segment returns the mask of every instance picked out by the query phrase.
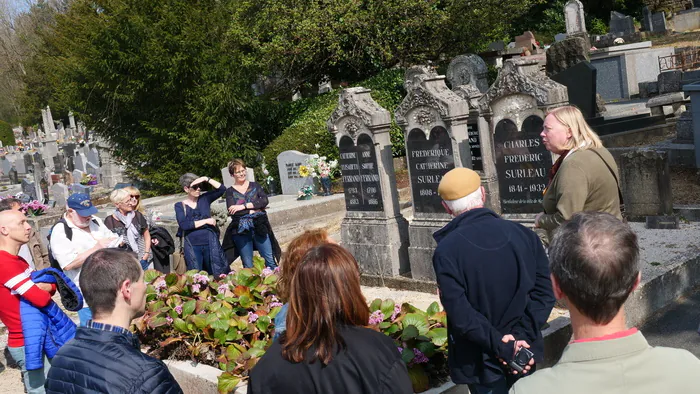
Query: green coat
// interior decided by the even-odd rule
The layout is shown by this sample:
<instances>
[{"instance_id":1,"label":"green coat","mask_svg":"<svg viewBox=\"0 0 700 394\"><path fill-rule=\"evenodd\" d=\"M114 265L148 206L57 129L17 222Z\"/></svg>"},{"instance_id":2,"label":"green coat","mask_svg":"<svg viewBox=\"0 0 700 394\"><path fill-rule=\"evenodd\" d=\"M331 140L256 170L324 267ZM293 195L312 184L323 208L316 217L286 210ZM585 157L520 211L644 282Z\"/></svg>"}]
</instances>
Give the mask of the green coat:
<instances>
[{"instance_id":1,"label":"green coat","mask_svg":"<svg viewBox=\"0 0 700 394\"><path fill-rule=\"evenodd\" d=\"M585 211L592 211L607 212L621 219L620 205L618 187L615 177L619 178L618 168L611 154L604 147L595 149L574 151L563 161L557 173L545 193L543 199L544 214L539 218L539 227L546 230L551 238L551 234L560 224L569 219L575 213ZM614 177L605 162L616 172ZM596 153L602 155L603 161Z\"/></svg>"},{"instance_id":2,"label":"green coat","mask_svg":"<svg viewBox=\"0 0 700 394\"><path fill-rule=\"evenodd\" d=\"M533 375L519 380L510 390L510 394L620 394L631 393L638 394L695 393L699 392L700 360L686 350L650 346L640 331L627 337L607 340L569 344L565 349L559 362L552 367L536 371Z\"/></svg>"}]
</instances>

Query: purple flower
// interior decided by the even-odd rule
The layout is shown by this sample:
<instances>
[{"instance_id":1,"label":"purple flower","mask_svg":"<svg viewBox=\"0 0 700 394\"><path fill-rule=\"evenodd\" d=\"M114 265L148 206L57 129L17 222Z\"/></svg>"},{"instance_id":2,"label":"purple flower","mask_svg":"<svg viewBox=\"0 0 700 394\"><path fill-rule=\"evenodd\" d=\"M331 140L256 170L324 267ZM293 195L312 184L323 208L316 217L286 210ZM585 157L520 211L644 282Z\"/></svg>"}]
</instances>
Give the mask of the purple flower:
<instances>
[{"instance_id":1,"label":"purple flower","mask_svg":"<svg viewBox=\"0 0 700 394\"><path fill-rule=\"evenodd\" d=\"M403 348L398 346L397 345L397 348L400 354L401 353L403 352Z\"/></svg>"},{"instance_id":2,"label":"purple flower","mask_svg":"<svg viewBox=\"0 0 700 394\"><path fill-rule=\"evenodd\" d=\"M207 285L209 281L209 279L207 275L202 275L197 273L193 275L193 280L204 285Z\"/></svg>"},{"instance_id":3,"label":"purple flower","mask_svg":"<svg viewBox=\"0 0 700 394\"><path fill-rule=\"evenodd\" d=\"M160 278L155 284L155 287L158 292L167 288L167 285L164 279Z\"/></svg>"},{"instance_id":4,"label":"purple flower","mask_svg":"<svg viewBox=\"0 0 700 394\"><path fill-rule=\"evenodd\" d=\"M395 304L394 311L392 315L390 320L393 321L395 320L397 316L401 311L401 306L397 304Z\"/></svg>"},{"instance_id":5,"label":"purple flower","mask_svg":"<svg viewBox=\"0 0 700 394\"><path fill-rule=\"evenodd\" d=\"M261 275L261 276L265 278L266 277L273 275L273 270L268 267L266 267L262 270Z\"/></svg>"},{"instance_id":6,"label":"purple flower","mask_svg":"<svg viewBox=\"0 0 700 394\"><path fill-rule=\"evenodd\" d=\"M412 359L412 363L417 364L421 364L430 362L429 361L429 360L419 349L415 348L413 350L415 356L413 360Z\"/></svg>"},{"instance_id":7,"label":"purple flower","mask_svg":"<svg viewBox=\"0 0 700 394\"><path fill-rule=\"evenodd\" d=\"M166 316L166 321L167 321L169 325L173 323L173 319L169 316Z\"/></svg>"},{"instance_id":8,"label":"purple flower","mask_svg":"<svg viewBox=\"0 0 700 394\"><path fill-rule=\"evenodd\" d=\"M206 312L204 309L199 312L197 313L200 314L205 314Z\"/></svg>"},{"instance_id":9,"label":"purple flower","mask_svg":"<svg viewBox=\"0 0 700 394\"><path fill-rule=\"evenodd\" d=\"M273 302L270 304L270 308L281 307L284 305L280 302Z\"/></svg>"},{"instance_id":10,"label":"purple flower","mask_svg":"<svg viewBox=\"0 0 700 394\"><path fill-rule=\"evenodd\" d=\"M198 293L200 290L200 285L198 284L193 284L191 287L193 293Z\"/></svg>"},{"instance_id":11,"label":"purple flower","mask_svg":"<svg viewBox=\"0 0 700 394\"><path fill-rule=\"evenodd\" d=\"M384 319L385 317L381 310L377 310L371 313L369 320L369 325L373 325L381 323Z\"/></svg>"},{"instance_id":12,"label":"purple flower","mask_svg":"<svg viewBox=\"0 0 700 394\"><path fill-rule=\"evenodd\" d=\"M280 267L278 266L272 271L276 274L280 272Z\"/></svg>"},{"instance_id":13,"label":"purple flower","mask_svg":"<svg viewBox=\"0 0 700 394\"><path fill-rule=\"evenodd\" d=\"M249 323L253 323L257 320L259 316L256 314L252 312L248 312L248 321Z\"/></svg>"},{"instance_id":14,"label":"purple flower","mask_svg":"<svg viewBox=\"0 0 700 394\"><path fill-rule=\"evenodd\" d=\"M179 315L183 314L182 313L182 305L177 305L174 309L178 314Z\"/></svg>"},{"instance_id":15,"label":"purple flower","mask_svg":"<svg viewBox=\"0 0 700 394\"><path fill-rule=\"evenodd\" d=\"M228 289L229 288L227 284L220 284L217 289L217 292L220 294L224 294Z\"/></svg>"},{"instance_id":16,"label":"purple flower","mask_svg":"<svg viewBox=\"0 0 700 394\"><path fill-rule=\"evenodd\" d=\"M219 277L219 279L222 279L226 277L226 274L220 274Z\"/></svg>"}]
</instances>

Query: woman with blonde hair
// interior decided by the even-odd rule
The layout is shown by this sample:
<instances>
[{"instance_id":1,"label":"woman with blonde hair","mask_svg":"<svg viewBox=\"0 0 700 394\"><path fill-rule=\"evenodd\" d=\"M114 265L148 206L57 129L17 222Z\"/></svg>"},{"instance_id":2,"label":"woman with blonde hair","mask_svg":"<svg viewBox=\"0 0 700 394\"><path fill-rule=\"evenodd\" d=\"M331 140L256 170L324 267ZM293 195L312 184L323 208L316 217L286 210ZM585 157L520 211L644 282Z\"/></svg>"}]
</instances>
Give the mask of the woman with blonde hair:
<instances>
[{"instance_id":1,"label":"woman with blonde hair","mask_svg":"<svg viewBox=\"0 0 700 394\"><path fill-rule=\"evenodd\" d=\"M129 193L132 200L132 204L134 205L135 210L140 212L144 215L146 213L144 208L143 205L142 207L140 190L137 188L133 186L130 185L123 188L123 190L125 190Z\"/></svg>"},{"instance_id":2,"label":"woman with blonde hair","mask_svg":"<svg viewBox=\"0 0 700 394\"><path fill-rule=\"evenodd\" d=\"M547 115L540 135L547 150L559 156L549 173L549 182L544 192L543 205L544 211L536 216L535 226L547 230L549 236L562 223L567 220L575 213L583 211L595 211L609 213L621 219L621 195L618 181L619 175L617 166L611 154L603 145L599 137L586 122L580 110L573 106L565 106L554 109Z\"/></svg>"},{"instance_id":3,"label":"woman with blonde hair","mask_svg":"<svg viewBox=\"0 0 700 394\"><path fill-rule=\"evenodd\" d=\"M143 214L135 209L132 199L131 193L124 188L112 191L110 195L110 199L116 208L113 214L104 219L105 226L113 232L123 237L125 247L130 250L136 253L144 270L148 268L152 259L152 255L151 248L152 244L148 224Z\"/></svg>"}]
</instances>

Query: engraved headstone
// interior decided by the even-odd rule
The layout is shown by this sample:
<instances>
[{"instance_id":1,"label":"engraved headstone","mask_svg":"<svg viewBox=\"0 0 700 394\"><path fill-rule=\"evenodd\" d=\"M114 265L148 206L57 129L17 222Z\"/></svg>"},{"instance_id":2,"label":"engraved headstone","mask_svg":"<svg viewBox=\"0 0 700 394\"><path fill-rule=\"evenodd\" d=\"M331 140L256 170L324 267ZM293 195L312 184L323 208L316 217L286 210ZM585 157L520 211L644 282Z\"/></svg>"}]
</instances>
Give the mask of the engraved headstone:
<instances>
[{"instance_id":1,"label":"engraved headstone","mask_svg":"<svg viewBox=\"0 0 700 394\"><path fill-rule=\"evenodd\" d=\"M655 13L651 16L652 20L651 31L660 33L666 32L667 29L665 12L661 12Z\"/></svg>"},{"instance_id":2,"label":"engraved headstone","mask_svg":"<svg viewBox=\"0 0 700 394\"><path fill-rule=\"evenodd\" d=\"M413 186L412 191L412 200L416 212L431 213L443 213L442 200L436 191L443 175L455 167L451 140L445 128L439 126L432 129L428 138L422 130L416 129L409 132L406 144L407 148L407 157L411 181Z\"/></svg>"},{"instance_id":3,"label":"engraved headstone","mask_svg":"<svg viewBox=\"0 0 700 394\"><path fill-rule=\"evenodd\" d=\"M584 12L583 5L579 0L569 0L566 4L564 8L566 25L566 30L567 34L570 34L582 32L586 32L585 20L585 16Z\"/></svg>"},{"instance_id":4,"label":"engraved headstone","mask_svg":"<svg viewBox=\"0 0 700 394\"><path fill-rule=\"evenodd\" d=\"M596 116L596 99L597 77L597 70L588 61L583 61L552 76L551 79L567 87L570 104L577 106L582 112L585 118L592 118Z\"/></svg>"},{"instance_id":5,"label":"engraved headstone","mask_svg":"<svg viewBox=\"0 0 700 394\"><path fill-rule=\"evenodd\" d=\"M356 146L350 137L344 136L341 140L339 146L339 165L341 169L347 211L383 211L382 192L373 141L369 136L362 134L358 138Z\"/></svg>"},{"instance_id":6,"label":"engraved headstone","mask_svg":"<svg viewBox=\"0 0 700 394\"><path fill-rule=\"evenodd\" d=\"M58 174L62 174L65 169L65 158L63 154L62 153L58 153L57 155L52 158L54 165L54 172Z\"/></svg>"},{"instance_id":7,"label":"engraved headstone","mask_svg":"<svg viewBox=\"0 0 700 394\"><path fill-rule=\"evenodd\" d=\"M541 213L543 196L548 180L548 172L552 165L551 155L544 146L539 135L542 131L543 119L535 115L530 115L523 123L522 130L518 130L517 126L511 119L503 119L498 122L495 128L494 140L496 165L499 176L499 189L501 201L501 209L503 214Z\"/></svg>"},{"instance_id":8,"label":"engraved headstone","mask_svg":"<svg viewBox=\"0 0 700 394\"><path fill-rule=\"evenodd\" d=\"M642 8L642 20L641 22L642 30L647 32L652 31L652 14L650 8L646 6Z\"/></svg>"},{"instance_id":9,"label":"engraved headstone","mask_svg":"<svg viewBox=\"0 0 700 394\"><path fill-rule=\"evenodd\" d=\"M611 15L609 27L610 27L610 33L620 35L631 34L635 32L634 23L632 17L625 15L615 11L611 11Z\"/></svg>"},{"instance_id":10,"label":"engraved headstone","mask_svg":"<svg viewBox=\"0 0 700 394\"><path fill-rule=\"evenodd\" d=\"M304 186L313 184L313 180L310 176L306 177L302 177L299 173L299 166L305 165L310 156L310 155L295 151L284 151L278 155L277 159L281 185L283 194L297 195L300 189Z\"/></svg>"},{"instance_id":11,"label":"engraved headstone","mask_svg":"<svg viewBox=\"0 0 700 394\"><path fill-rule=\"evenodd\" d=\"M481 147L479 125L478 121L467 122L467 127L472 163L472 169L476 171L483 171L483 160L482 156Z\"/></svg>"}]
</instances>

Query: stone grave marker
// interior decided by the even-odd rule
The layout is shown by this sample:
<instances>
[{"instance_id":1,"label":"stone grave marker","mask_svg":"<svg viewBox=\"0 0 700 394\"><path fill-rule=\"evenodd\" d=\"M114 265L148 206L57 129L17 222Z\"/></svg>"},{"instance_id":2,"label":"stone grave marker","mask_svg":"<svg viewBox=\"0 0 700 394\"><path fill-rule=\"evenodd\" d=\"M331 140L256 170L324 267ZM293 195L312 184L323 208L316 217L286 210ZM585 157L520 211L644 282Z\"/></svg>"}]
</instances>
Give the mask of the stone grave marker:
<instances>
[{"instance_id":1,"label":"stone grave marker","mask_svg":"<svg viewBox=\"0 0 700 394\"><path fill-rule=\"evenodd\" d=\"M552 76L551 79L567 87L568 89L569 103L578 107L582 112L585 118L592 118L596 116L596 104L597 70L588 62L581 62Z\"/></svg>"},{"instance_id":2,"label":"stone grave marker","mask_svg":"<svg viewBox=\"0 0 700 394\"><path fill-rule=\"evenodd\" d=\"M530 51L533 55L538 48L534 34L530 31L526 31L520 36L516 36L515 43L516 48L524 48Z\"/></svg>"},{"instance_id":3,"label":"stone grave marker","mask_svg":"<svg viewBox=\"0 0 700 394\"><path fill-rule=\"evenodd\" d=\"M476 54L468 54L455 57L450 63L447 70L446 75L447 80L451 83L453 89L457 86L469 84L476 87L482 93L488 90L488 69L484 60Z\"/></svg>"},{"instance_id":4,"label":"stone grave marker","mask_svg":"<svg viewBox=\"0 0 700 394\"><path fill-rule=\"evenodd\" d=\"M313 177L302 177L299 173L299 166L306 165L307 161L311 156L297 151L292 150L281 152L277 157L278 166L280 177L280 181L282 189L282 194L296 195L304 185L313 185Z\"/></svg>"},{"instance_id":5,"label":"stone grave marker","mask_svg":"<svg viewBox=\"0 0 700 394\"><path fill-rule=\"evenodd\" d=\"M99 175L99 167L93 163L88 161L86 164L86 172L89 174L97 176Z\"/></svg>"},{"instance_id":6,"label":"stone grave marker","mask_svg":"<svg viewBox=\"0 0 700 394\"><path fill-rule=\"evenodd\" d=\"M341 224L341 237L343 245L348 248L356 258L364 273L382 276L386 275L397 276L410 270L408 255L408 223L401 214L398 201L390 137L391 114L373 100L368 89L357 87L345 89L340 93L338 105L327 122L328 130L332 132L339 147L339 164L342 176L346 206L346 215Z\"/></svg>"},{"instance_id":7,"label":"stone grave marker","mask_svg":"<svg viewBox=\"0 0 700 394\"><path fill-rule=\"evenodd\" d=\"M23 155L23 160L25 171L25 173L29 173L33 168L33 164L32 155L28 153L27 153Z\"/></svg>"},{"instance_id":8,"label":"stone grave marker","mask_svg":"<svg viewBox=\"0 0 700 394\"><path fill-rule=\"evenodd\" d=\"M56 183L51 186L50 190L50 194L53 200L55 200L57 205L60 207L66 207L66 201L70 194L68 188L65 184L61 183Z\"/></svg>"},{"instance_id":9,"label":"stone grave marker","mask_svg":"<svg viewBox=\"0 0 700 394\"><path fill-rule=\"evenodd\" d=\"M565 15L566 29L567 34L572 34L582 32L586 32L584 8L582 3L578 0L569 0L566 4L564 8Z\"/></svg>"},{"instance_id":10,"label":"stone grave marker","mask_svg":"<svg viewBox=\"0 0 700 394\"><path fill-rule=\"evenodd\" d=\"M611 11L611 15L609 27L610 29L610 33L615 34L622 35L631 34L635 32L633 20L630 16L625 15L615 11Z\"/></svg>"},{"instance_id":11,"label":"stone grave marker","mask_svg":"<svg viewBox=\"0 0 700 394\"><path fill-rule=\"evenodd\" d=\"M621 188L625 204L625 210L630 221L645 221L647 216L666 216L673 215L673 201L670 171L668 159L668 152L658 150L644 149L621 154L619 163Z\"/></svg>"},{"instance_id":12,"label":"stone grave marker","mask_svg":"<svg viewBox=\"0 0 700 394\"><path fill-rule=\"evenodd\" d=\"M642 18L641 22L642 30L648 32L652 31L652 14L650 8L646 6L642 8Z\"/></svg>"},{"instance_id":13,"label":"stone grave marker","mask_svg":"<svg viewBox=\"0 0 700 394\"><path fill-rule=\"evenodd\" d=\"M42 173L45 167L45 165L43 161L43 158L40 152L35 152L33 155L33 163L39 165L39 169L40 169Z\"/></svg>"},{"instance_id":14,"label":"stone grave marker","mask_svg":"<svg viewBox=\"0 0 700 394\"><path fill-rule=\"evenodd\" d=\"M559 33L555 35L555 41L558 42L563 40L567 38L569 36L565 33Z\"/></svg>"},{"instance_id":15,"label":"stone grave marker","mask_svg":"<svg viewBox=\"0 0 700 394\"><path fill-rule=\"evenodd\" d=\"M553 43L546 51L546 69L547 75L554 75L575 65L578 63L590 60L589 53L589 46L582 37L570 37L565 40Z\"/></svg>"},{"instance_id":16,"label":"stone grave marker","mask_svg":"<svg viewBox=\"0 0 700 394\"><path fill-rule=\"evenodd\" d=\"M18 184L20 183L19 178L18 172L13 166L9 172L8 171L8 175L10 179L10 184L14 184L12 185Z\"/></svg>"},{"instance_id":17,"label":"stone grave marker","mask_svg":"<svg viewBox=\"0 0 700 394\"><path fill-rule=\"evenodd\" d=\"M28 196L30 200L37 200L37 197L36 186L34 182L27 179L23 179L21 183L22 193Z\"/></svg>"},{"instance_id":18,"label":"stone grave marker","mask_svg":"<svg viewBox=\"0 0 700 394\"><path fill-rule=\"evenodd\" d=\"M407 95L395 112L396 122L404 130L407 162L413 205L413 220L409 225L409 259L413 278L421 280L435 280L435 274L431 263L435 245L432 234L451 220L441 204L441 199L437 193L437 188L443 175L454 167L472 167L467 125L470 114L468 102L445 86L445 76L438 76L432 68L416 66L407 69L404 81Z\"/></svg>"},{"instance_id":19,"label":"stone grave marker","mask_svg":"<svg viewBox=\"0 0 700 394\"><path fill-rule=\"evenodd\" d=\"M645 227L648 229L679 229L679 218L676 216L646 216L646 223Z\"/></svg>"},{"instance_id":20,"label":"stone grave marker","mask_svg":"<svg viewBox=\"0 0 700 394\"><path fill-rule=\"evenodd\" d=\"M74 166L75 170L78 170L83 172L87 172L87 159L85 155L81 152L74 157Z\"/></svg>"},{"instance_id":21,"label":"stone grave marker","mask_svg":"<svg viewBox=\"0 0 700 394\"><path fill-rule=\"evenodd\" d=\"M75 183L71 185L71 189L73 194L77 193L81 193L85 194L90 195L91 188L88 186L77 183Z\"/></svg>"},{"instance_id":22,"label":"stone grave marker","mask_svg":"<svg viewBox=\"0 0 700 394\"><path fill-rule=\"evenodd\" d=\"M9 172L12 168L13 167L13 163L5 157L3 157L0 161L3 174L9 174Z\"/></svg>"},{"instance_id":23,"label":"stone grave marker","mask_svg":"<svg viewBox=\"0 0 700 394\"><path fill-rule=\"evenodd\" d=\"M40 163L33 163L33 183L36 189L35 195L35 199L41 202L44 202L45 195L43 194L44 189L42 186L42 182L48 188L48 184L44 178L44 172Z\"/></svg>"},{"instance_id":24,"label":"stone grave marker","mask_svg":"<svg viewBox=\"0 0 700 394\"><path fill-rule=\"evenodd\" d=\"M100 163L100 159L99 152L96 148L90 148L87 154L87 160L89 163L93 163L96 167L99 167Z\"/></svg>"},{"instance_id":25,"label":"stone grave marker","mask_svg":"<svg viewBox=\"0 0 700 394\"><path fill-rule=\"evenodd\" d=\"M73 180L76 184L80 182L85 172L84 172L77 169L72 172L72 174Z\"/></svg>"},{"instance_id":26,"label":"stone grave marker","mask_svg":"<svg viewBox=\"0 0 700 394\"><path fill-rule=\"evenodd\" d=\"M665 12L661 11L663 12L654 13L651 18L652 20L651 31L657 33L664 33L667 29Z\"/></svg>"},{"instance_id":27,"label":"stone grave marker","mask_svg":"<svg viewBox=\"0 0 700 394\"><path fill-rule=\"evenodd\" d=\"M62 153L58 153L57 155L52 158L54 166L54 172L58 174L62 174L66 168L65 167L65 158L63 154Z\"/></svg>"},{"instance_id":28,"label":"stone grave marker","mask_svg":"<svg viewBox=\"0 0 700 394\"><path fill-rule=\"evenodd\" d=\"M525 119L521 131L511 119L503 119L498 122L495 129L494 139L496 162L496 167L499 174L499 184L502 214L510 214L537 213L542 211L543 194L548 182L548 172L552 165L551 155L542 144L540 134L544 120L534 114Z\"/></svg>"}]
</instances>

